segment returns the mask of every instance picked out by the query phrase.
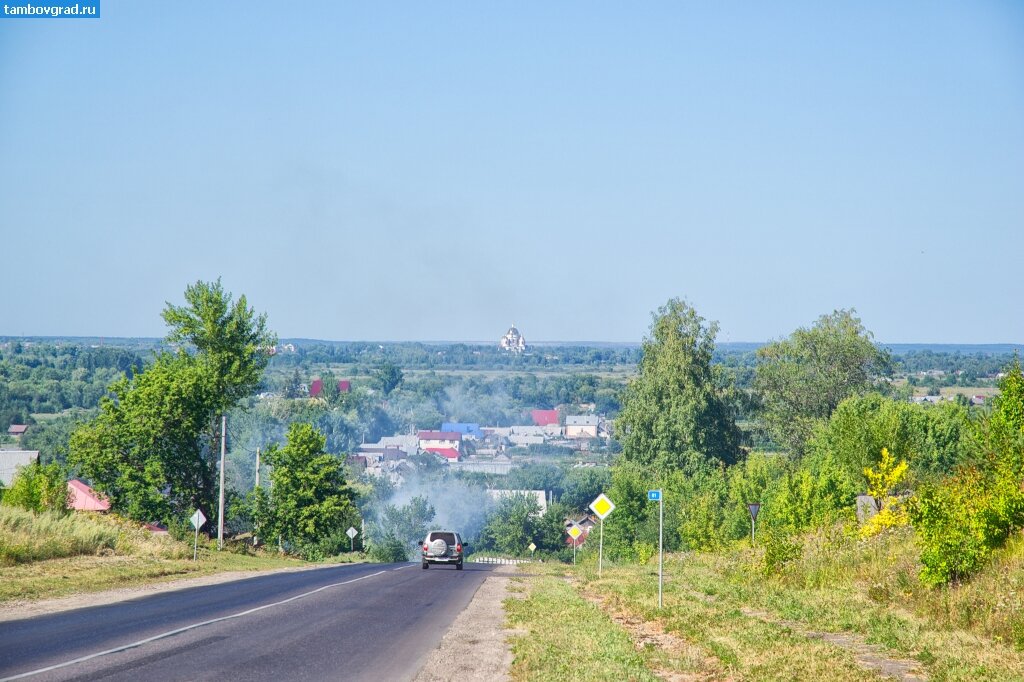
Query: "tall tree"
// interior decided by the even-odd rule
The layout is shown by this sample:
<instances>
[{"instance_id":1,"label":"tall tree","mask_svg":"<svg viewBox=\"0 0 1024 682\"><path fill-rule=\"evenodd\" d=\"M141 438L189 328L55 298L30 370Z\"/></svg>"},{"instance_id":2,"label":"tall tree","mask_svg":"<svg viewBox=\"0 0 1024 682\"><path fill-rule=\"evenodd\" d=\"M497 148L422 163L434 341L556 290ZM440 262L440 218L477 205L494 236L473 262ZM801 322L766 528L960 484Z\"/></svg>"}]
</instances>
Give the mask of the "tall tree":
<instances>
[{"instance_id":1,"label":"tall tree","mask_svg":"<svg viewBox=\"0 0 1024 682\"><path fill-rule=\"evenodd\" d=\"M402 371L399 367L388 361L384 361L376 367L373 373L374 382L386 398L393 391L400 386L404 378Z\"/></svg>"},{"instance_id":2,"label":"tall tree","mask_svg":"<svg viewBox=\"0 0 1024 682\"><path fill-rule=\"evenodd\" d=\"M69 462L78 466L97 488L111 497L113 507L139 520L182 520L197 507L216 521L213 507L219 416L258 387L270 355L266 350L275 343L274 335L266 331L266 315L256 315L242 296L234 303L219 281L212 283L199 282L186 288L187 307L168 306L162 314L170 327L168 342L190 344L194 352L161 353L150 367L130 378L124 377L109 387L115 398L103 401L99 417L76 430L71 439Z\"/></svg>"},{"instance_id":3,"label":"tall tree","mask_svg":"<svg viewBox=\"0 0 1024 682\"><path fill-rule=\"evenodd\" d=\"M83 476L91 480L95 487L110 496L113 508L132 518L145 521L183 519L198 507L210 518L215 518L215 453L210 451L208 430L220 404L216 384L204 366L189 356L162 353L151 366L131 379L123 378L109 387L114 396L103 400L100 413L94 420L77 428L71 437L69 463L79 467Z\"/></svg>"},{"instance_id":4,"label":"tall tree","mask_svg":"<svg viewBox=\"0 0 1024 682\"><path fill-rule=\"evenodd\" d=\"M773 438L800 457L816 425L825 421L845 398L868 391L874 376L889 371L889 355L878 349L873 342L871 333L865 329L854 310L838 310L829 315L823 315L809 328L799 328L788 338L768 344L758 351L759 363L756 370L755 387L760 394L764 405L763 418Z\"/></svg>"},{"instance_id":5,"label":"tall tree","mask_svg":"<svg viewBox=\"0 0 1024 682\"><path fill-rule=\"evenodd\" d=\"M326 438L310 424L292 423L287 434L287 442L283 447L273 446L267 450L265 462L272 467L270 501L273 532L281 536L301 552L310 547L320 547L326 538L344 538L343 532L349 523L357 523L358 513L352 501L353 495L345 480L343 463L341 459L325 452Z\"/></svg>"},{"instance_id":6,"label":"tall tree","mask_svg":"<svg viewBox=\"0 0 1024 682\"><path fill-rule=\"evenodd\" d=\"M626 460L667 469L693 470L709 463L734 463L739 455L739 431L733 419L726 395L728 387L724 377L711 365L718 325L714 322L708 323L686 302L674 297L654 314L649 338L644 339L638 377L628 385L616 427Z\"/></svg>"},{"instance_id":7,"label":"tall tree","mask_svg":"<svg viewBox=\"0 0 1024 682\"><path fill-rule=\"evenodd\" d=\"M222 401L222 411L254 392L259 386L270 357L269 349L276 345L276 336L266 329L266 314L255 314L243 295L235 302L218 279L215 283L198 281L185 289L186 306L177 306L167 303L162 315L169 328L166 340L171 343L187 343L194 347L201 358L211 366Z\"/></svg>"}]
</instances>

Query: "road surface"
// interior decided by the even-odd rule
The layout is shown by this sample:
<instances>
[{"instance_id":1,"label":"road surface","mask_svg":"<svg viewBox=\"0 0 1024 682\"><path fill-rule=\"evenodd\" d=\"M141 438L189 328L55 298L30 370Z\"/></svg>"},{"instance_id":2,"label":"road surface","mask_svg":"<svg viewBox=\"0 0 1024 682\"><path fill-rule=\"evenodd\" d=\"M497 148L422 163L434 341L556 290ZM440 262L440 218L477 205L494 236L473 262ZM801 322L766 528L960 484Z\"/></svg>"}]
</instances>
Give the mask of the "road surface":
<instances>
[{"instance_id":1,"label":"road surface","mask_svg":"<svg viewBox=\"0 0 1024 682\"><path fill-rule=\"evenodd\" d=\"M276 574L169 592L123 602L0 623L0 679L133 681L142 680L407 680L415 675L457 615L463 610L493 567L466 563L463 572L447 566L434 566L425 571L417 564L359 564Z\"/></svg>"}]
</instances>

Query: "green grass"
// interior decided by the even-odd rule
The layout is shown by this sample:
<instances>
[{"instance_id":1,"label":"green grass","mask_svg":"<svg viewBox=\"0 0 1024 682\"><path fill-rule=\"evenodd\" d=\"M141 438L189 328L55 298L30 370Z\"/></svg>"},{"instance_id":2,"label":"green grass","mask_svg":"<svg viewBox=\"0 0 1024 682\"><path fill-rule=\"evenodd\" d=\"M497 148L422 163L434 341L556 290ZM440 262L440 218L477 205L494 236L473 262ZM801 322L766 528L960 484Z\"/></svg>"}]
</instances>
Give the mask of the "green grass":
<instances>
[{"instance_id":1,"label":"green grass","mask_svg":"<svg viewBox=\"0 0 1024 682\"><path fill-rule=\"evenodd\" d=\"M765 680L877 680L877 673L864 662L865 655L890 665L908 664L934 682L952 680L1024 681L1024 537L1015 537L995 554L989 566L967 583L938 589L924 587L916 578L920 567L912 531L905 529L862 542L842 527L818 531L803 538L802 556L778 573L767 577L760 568L761 549L741 546L723 552L671 555L666 558L664 609L657 609L657 562L645 566L606 564L599 578L593 555L583 554L577 567L537 563L521 569L541 576L528 578L533 602L511 603L513 625L529 627L533 641L523 655L524 679L558 679L564 671L554 652L581 637L595 637L591 623L644 622L673 635L687 645L674 651L647 651L641 658L647 668L680 672L683 678ZM599 666L591 669L594 679L602 679Z\"/></svg>"},{"instance_id":2,"label":"green grass","mask_svg":"<svg viewBox=\"0 0 1024 682\"><path fill-rule=\"evenodd\" d=\"M505 603L508 626L526 631L512 639L513 662L511 673L514 680L540 680L593 682L597 680L635 680L641 682L653 682L657 679L648 667L649 654L635 648L627 633L598 608L584 600L569 584L553 575L531 577L525 599L509 598Z\"/></svg>"},{"instance_id":3,"label":"green grass","mask_svg":"<svg viewBox=\"0 0 1024 682\"><path fill-rule=\"evenodd\" d=\"M52 513L37 514L17 508L0 505L0 566L9 566L42 560L82 555L93 555L106 551L113 552L117 546L121 532L115 526L87 516L63 515Z\"/></svg>"},{"instance_id":4,"label":"green grass","mask_svg":"<svg viewBox=\"0 0 1024 682\"><path fill-rule=\"evenodd\" d=\"M311 565L307 562L273 553L242 553L235 551L216 551L214 542L201 538L197 561L192 561L193 549L191 543L176 541L165 535L155 535L133 523L111 515L71 514L66 515L40 514L0 505L0 601L40 599L230 571L251 571Z\"/></svg>"}]
</instances>

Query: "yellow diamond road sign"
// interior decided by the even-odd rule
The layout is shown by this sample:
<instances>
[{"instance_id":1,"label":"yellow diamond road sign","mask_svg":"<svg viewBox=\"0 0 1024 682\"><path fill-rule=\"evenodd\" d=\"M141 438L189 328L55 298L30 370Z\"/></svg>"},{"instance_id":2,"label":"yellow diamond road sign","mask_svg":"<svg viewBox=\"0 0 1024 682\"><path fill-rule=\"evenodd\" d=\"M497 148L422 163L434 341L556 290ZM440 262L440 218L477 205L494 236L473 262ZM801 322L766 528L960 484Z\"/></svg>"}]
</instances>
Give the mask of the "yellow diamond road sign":
<instances>
[{"instance_id":1,"label":"yellow diamond road sign","mask_svg":"<svg viewBox=\"0 0 1024 682\"><path fill-rule=\"evenodd\" d=\"M573 540L577 539L581 536L583 532L579 526L574 523L568 530L567 532Z\"/></svg>"},{"instance_id":2,"label":"yellow diamond road sign","mask_svg":"<svg viewBox=\"0 0 1024 682\"><path fill-rule=\"evenodd\" d=\"M531 552L533 552L536 550L536 546L535 543L531 542L529 546L528 546Z\"/></svg>"},{"instance_id":3,"label":"yellow diamond road sign","mask_svg":"<svg viewBox=\"0 0 1024 682\"><path fill-rule=\"evenodd\" d=\"M612 512L615 508L614 504L606 495L602 493L590 504L590 508L595 512L598 517L602 520Z\"/></svg>"}]
</instances>

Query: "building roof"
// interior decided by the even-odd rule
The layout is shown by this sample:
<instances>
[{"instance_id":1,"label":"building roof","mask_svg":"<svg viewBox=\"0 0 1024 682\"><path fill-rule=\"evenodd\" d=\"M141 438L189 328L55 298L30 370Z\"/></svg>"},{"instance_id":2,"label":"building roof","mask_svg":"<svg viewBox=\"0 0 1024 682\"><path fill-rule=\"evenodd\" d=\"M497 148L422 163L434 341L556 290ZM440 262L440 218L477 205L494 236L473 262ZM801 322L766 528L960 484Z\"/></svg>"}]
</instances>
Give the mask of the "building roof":
<instances>
[{"instance_id":1,"label":"building roof","mask_svg":"<svg viewBox=\"0 0 1024 682\"><path fill-rule=\"evenodd\" d=\"M27 425L19 424L12 424L9 426L8 433L10 435L20 435L24 434L27 429Z\"/></svg>"},{"instance_id":2,"label":"building roof","mask_svg":"<svg viewBox=\"0 0 1024 682\"><path fill-rule=\"evenodd\" d=\"M9 487L16 473L18 467L28 465L38 461L39 451L19 450L0 450L0 484Z\"/></svg>"},{"instance_id":3,"label":"building roof","mask_svg":"<svg viewBox=\"0 0 1024 682\"><path fill-rule=\"evenodd\" d=\"M575 416L566 416L566 426L598 426L600 422L600 418L596 415L579 415Z\"/></svg>"},{"instance_id":4,"label":"building roof","mask_svg":"<svg viewBox=\"0 0 1024 682\"><path fill-rule=\"evenodd\" d=\"M536 409L531 411L531 417L535 425L539 426L556 425L559 423L559 415L557 410L544 410Z\"/></svg>"},{"instance_id":5,"label":"building roof","mask_svg":"<svg viewBox=\"0 0 1024 682\"><path fill-rule=\"evenodd\" d=\"M459 452L457 450L450 448L426 448L426 451L439 455L450 460L458 460L460 456Z\"/></svg>"},{"instance_id":6,"label":"building roof","mask_svg":"<svg viewBox=\"0 0 1024 682\"><path fill-rule=\"evenodd\" d=\"M482 439L485 435L478 423L444 422L441 427L442 432L457 432L466 435L470 435Z\"/></svg>"},{"instance_id":7,"label":"building roof","mask_svg":"<svg viewBox=\"0 0 1024 682\"><path fill-rule=\"evenodd\" d=\"M309 392L310 397L317 397L322 392L323 388L323 380L318 378L313 380L310 385Z\"/></svg>"},{"instance_id":8,"label":"building roof","mask_svg":"<svg viewBox=\"0 0 1024 682\"><path fill-rule=\"evenodd\" d=\"M348 380L338 380L338 388L339 392L343 393L347 393L351 391L351 382Z\"/></svg>"},{"instance_id":9,"label":"building roof","mask_svg":"<svg viewBox=\"0 0 1024 682\"><path fill-rule=\"evenodd\" d=\"M72 479L68 481L68 506L72 509L84 511L106 511L110 509L110 501L103 495L98 493L85 483L78 479Z\"/></svg>"},{"instance_id":10,"label":"building roof","mask_svg":"<svg viewBox=\"0 0 1024 682\"><path fill-rule=\"evenodd\" d=\"M439 431L426 430L418 432L418 440L445 440L462 441L462 434L455 431Z\"/></svg>"}]
</instances>

